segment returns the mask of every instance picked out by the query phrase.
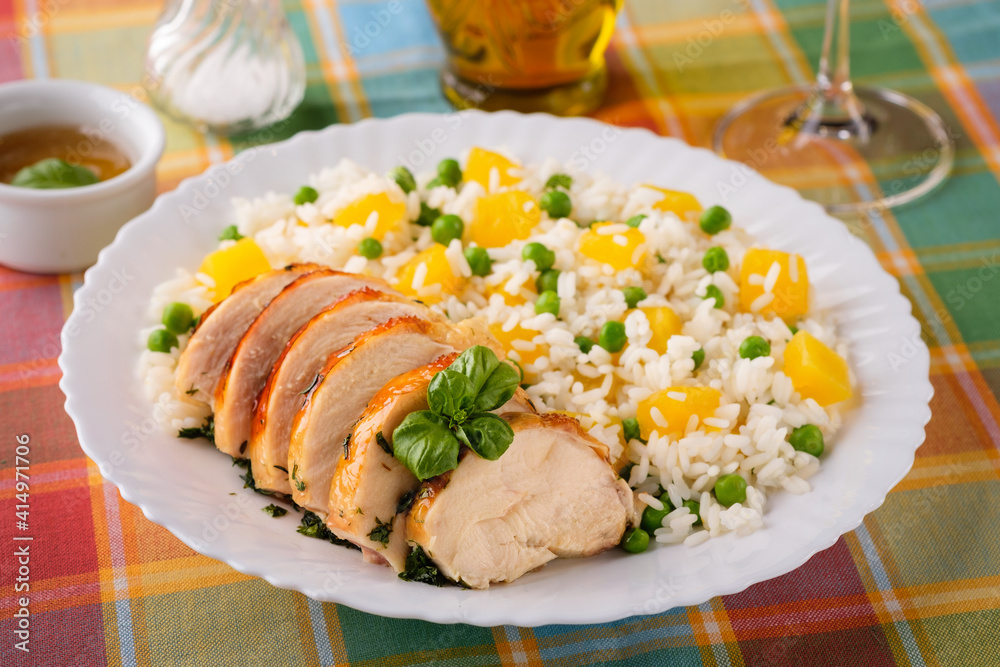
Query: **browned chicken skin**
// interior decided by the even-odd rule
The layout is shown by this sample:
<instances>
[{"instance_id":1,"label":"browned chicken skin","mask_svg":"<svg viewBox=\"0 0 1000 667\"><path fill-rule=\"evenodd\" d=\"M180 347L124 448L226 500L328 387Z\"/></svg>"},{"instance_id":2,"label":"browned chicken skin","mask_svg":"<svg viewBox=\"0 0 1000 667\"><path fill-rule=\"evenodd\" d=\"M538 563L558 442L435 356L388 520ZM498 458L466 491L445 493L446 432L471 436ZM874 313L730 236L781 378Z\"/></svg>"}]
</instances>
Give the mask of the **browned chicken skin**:
<instances>
[{"instance_id":1,"label":"browned chicken skin","mask_svg":"<svg viewBox=\"0 0 1000 667\"><path fill-rule=\"evenodd\" d=\"M410 317L391 320L360 336L346 349L332 355L314 388L307 395L308 399L294 420L287 467L291 475L293 501L325 518L328 512L331 480L338 461L344 454L344 441L351 433L367 404L385 384L402 373L424 365L445 354L479 344L497 344L491 337L467 326L431 322Z\"/></svg>"},{"instance_id":2,"label":"browned chicken skin","mask_svg":"<svg viewBox=\"0 0 1000 667\"><path fill-rule=\"evenodd\" d=\"M394 292L384 281L374 278L325 269L302 275L282 290L258 316L247 330L233 354L216 389L215 402L215 442L220 450L234 457L243 457L250 437L250 426L256 399L263 387L270 371L294 333L320 311L348 293L365 287Z\"/></svg>"},{"instance_id":3,"label":"browned chicken skin","mask_svg":"<svg viewBox=\"0 0 1000 667\"><path fill-rule=\"evenodd\" d=\"M251 461L253 475L258 488L291 495L286 467L293 419L305 400L304 395L323 368L330 352L347 346L354 338L391 319L415 315L432 322L444 320L417 301L367 288L350 293L323 310L295 333L276 362L258 399L251 428L251 435L246 455Z\"/></svg>"},{"instance_id":4,"label":"browned chicken skin","mask_svg":"<svg viewBox=\"0 0 1000 667\"><path fill-rule=\"evenodd\" d=\"M224 369L244 334L259 314L282 289L302 275L320 269L318 264L298 264L262 274L236 285L231 294L204 313L179 359L175 379L177 391L209 404L213 403L216 389Z\"/></svg>"}]
</instances>

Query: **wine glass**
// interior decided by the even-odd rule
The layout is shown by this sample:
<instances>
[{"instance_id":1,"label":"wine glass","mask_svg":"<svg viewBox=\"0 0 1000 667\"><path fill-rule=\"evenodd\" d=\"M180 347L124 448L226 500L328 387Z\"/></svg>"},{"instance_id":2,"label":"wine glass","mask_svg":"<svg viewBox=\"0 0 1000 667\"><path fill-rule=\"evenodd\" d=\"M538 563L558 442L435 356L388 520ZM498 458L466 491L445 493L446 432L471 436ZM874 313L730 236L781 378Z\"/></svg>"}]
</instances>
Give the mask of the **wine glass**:
<instances>
[{"instance_id":1,"label":"wine glass","mask_svg":"<svg viewBox=\"0 0 1000 667\"><path fill-rule=\"evenodd\" d=\"M875 87L854 87L849 73L849 0L828 0L825 30L816 83L766 91L740 103L723 118L714 133L714 150L725 157L744 162L776 181L798 189L806 197L820 202L830 213L849 213L900 205L926 195L946 178L954 161L954 143L941 117L925 104L902 93Z\"/></svg>"}]
</instances>

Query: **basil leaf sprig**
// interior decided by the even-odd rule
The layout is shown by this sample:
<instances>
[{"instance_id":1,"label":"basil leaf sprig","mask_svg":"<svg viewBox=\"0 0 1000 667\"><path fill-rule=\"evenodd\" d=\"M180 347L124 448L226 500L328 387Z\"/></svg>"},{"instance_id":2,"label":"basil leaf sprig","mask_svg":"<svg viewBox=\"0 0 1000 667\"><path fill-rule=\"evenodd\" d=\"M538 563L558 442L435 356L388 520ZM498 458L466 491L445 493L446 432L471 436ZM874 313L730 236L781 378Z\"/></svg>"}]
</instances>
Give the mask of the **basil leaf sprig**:
<instances>
[{"instance_id":1,"label":"basil leaf sprig","mask_svg":"<svg viewBox=\"0 0 1000 667\"><path fill-rule=\"evenodd\" d=\"M483 346L475 346L466 350L447 368L434 376L427 388L428 409L408 414L393 433L393 454L421 481L456 468L460 449L463 444L485 460L497 460L508 448L513 440L514 432L505 421L489 411L499 408L512 398L520 380L519 373L511 365L501 362L493 351Z\"/></svg>"},{"instance_id":2,"label":"basil leaf sprig","mask_svg":"<svg viewBox=\"0 0 1000 667\"><path fill-rule=\"evenodd\" d=\"M63 160L55 158L48 158L26 167L17 172L10 184L14 186L39 189L60 189L84 186L94 184L99 180L93 171L85 167L71 164Z\"/></svg>"}]
</instances>

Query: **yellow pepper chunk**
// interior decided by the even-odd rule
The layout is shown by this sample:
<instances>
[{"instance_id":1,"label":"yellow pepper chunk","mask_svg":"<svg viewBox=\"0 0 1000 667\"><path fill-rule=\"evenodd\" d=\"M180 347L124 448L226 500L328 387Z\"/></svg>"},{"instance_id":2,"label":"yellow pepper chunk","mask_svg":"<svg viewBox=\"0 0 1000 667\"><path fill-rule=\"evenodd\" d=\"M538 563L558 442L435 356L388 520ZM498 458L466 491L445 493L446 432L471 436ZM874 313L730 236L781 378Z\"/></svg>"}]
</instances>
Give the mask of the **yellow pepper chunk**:
<instances>
[{"instance_id":1,"label":"yellow pepper chunk","mask_svg":"<svg viewBox=\"0 0 1000 667\"><path fill-rule=\"evenodd\" d=\"M661 307L646 307L638 308L647 316L653 335L647 347L661 354L666 354L667 344L670 337L681 333L682 323L680 319L670 307L665 306Z\"/></svg>"},{"instance_id":2,"label":"yellow pepper chunk","mask_svg":"<svg viewBox=\"0 0 1000 667\"><path fill-rule=\"evenodd\" d=\"M821 407L849 399L853 394L850 384L847 362L835 352L805 330L796 333L786 347L784 354L784 373L791 379L796 391L804 398L813 398Z\"/></svg>"},{"instance_id":3,"label":"yellow pepper chunk","mask_svg":"<svg viewBox=\"0 0 1000 667\"><path fill-rule=\"evenodd\" d=\"M751 248L745 254L741 268L740 279L740 300L743 311L763 314L776 314L788 323L793 323L808 312L809 281L805 262L801 256L777 250ZM764 280L776 262L779 273L772 292L774 297L764 296Z\"/></svg>"},{"instance_id":4,"label":"yellow pepper chunk","mask_svg":"<svg viewBox=\"0 0 1000 667\"><path fill-rule=\"evenodd\" d=\"M642 186L662 194L663 198L654 205L654 209L674 213L683 220L697 221L703 211L703 207L695 196L686 192L671 190L647 184Z\"/></svg>"},{"instance_id":5,"label":"yellow pepper chunk","mask_svg":"<svg viewBox=\"0 0 1000 667\"><path fill-rule=\"evenodd\" d=\"M402 267L397 277L396 287L402 293L419 299L428 304L438 303L446 295L459 295L464 287L464 278L454 274L445 253L445 247L435 243L433 246L417 254ZM414 281L421 266L426 266L426 272L419 287L414 287ZM440 285L440 291L434 289L436 285Z\"/></svg>"},{"instance_id":6,"label":"yellow pepper chunk","mask_svg":"<svg viewBox=\"0 0 1000 667\"><path fill-rule=\"evenodd\" d=\"M615 223L598 223L591 226L590 230L581 235L579 242L579 252L590 259L607 264L617 270L642 266L645 256L645 237L638 229L632 228L612 234L600 232L605 228Z\"/></svg>"},{"instance_id":7,"label":"yellow pepper chunk","mask_svg":"<svg viewBox=\"0 0 1000 667\"><path fill-rule=\"evenodd\" d=\"M522 367L533 363L540 357L548 354L548 346L543 343L537 345L532 342L535 337L540 335L538 331L527 330L516 324L510 331L503 331L501 324L490 324L489 329L503 347L509 356L511 352L516 352ZM529 345L535 345L530 349L519 349ZM514 341L520 341L516 347Z\"/></svg>"},{"instance_id":8,"label":"yellow pepper chunk","mask_svg":"<svg viewBox=\"0 0 1000 667\"><path fill-rule=\"evenodd\" d=\"M497 294L501 296L506 304L512 306L521 305L527 302L526 298L520 294L511 294L504 290L502 284L498 286L485 287L484 294L488 300L493 294Z\"/></svg>"},{"instance_id":9,"label":"yellow pepper chunk","mask_svg":"<svg viewBox=\"0 0 1000 667\"><path fill-rule=\"evenodd\" d=\"M499 178L497 183L499 187L507 187L520 182L521 178L510 173L511 169L519 169L520 165L499 154L475 146L470 150L463 176L465 180L478 182L485 190L489 192L491 171L495 168L498 172Z\"/></svg>"},{"instance_id":10,"label":"yellow pepper chunk","mask_svg":"<svg viewBox=\"0 0 1000 667\"><path fill-rule=\"evenodd\" d=\"M712 417L721 403L721 393L716 389L708 387L676 386L659 391L639 402L637 409L637 418L643 439L647 438L654 429L660 434L678 438L684 434L691 415L697 415L700 422ZM653 409L658 409L666 426L661 425L653 416ZM703 426L703 431L718 431L717 427Z\"/></svg>"},{"instance_id":11,"label":"yellow pepper chunk","mask_svg":"<svg viewBox=\"0 0 1000 667\"><path fill-rule=\"evenodd\" d=\"M481 197L477 202L474 219L467 227L466 240L487 248L503 247L516 240L525 240L541 219L541 210L537 202L528 194L522 191L510 191Z\"/></svg>"},{"instance_id":12,"label":"yellow pepper chunk","mask_svg":"<svg viewBox=\"0 0 1000 667\"><path fill-rule=\"evenodd\" d=\"M213 301L217 303L229 296L234 286L271 269L270 264L263 252L252 238L247 237L239 240L232 246L214 251L204 258L199 271L211 277L215 282Z\"/></svg>"},{"instance_id":13,"label":"yellow pepper chunk","mask_svg":"<svg viewBox=\"0 0 1000 667\"><path fill-rule=\"evenodd\" d=\"M380 241L389 233L399 230L406 217L406 204L392 200L388 194L384 193L369 194L349 204L335 216L334 223L346 227L357 225L364 225L373 212L377 213L378 217L372 237Z\"/></svg>"}]
</instances>

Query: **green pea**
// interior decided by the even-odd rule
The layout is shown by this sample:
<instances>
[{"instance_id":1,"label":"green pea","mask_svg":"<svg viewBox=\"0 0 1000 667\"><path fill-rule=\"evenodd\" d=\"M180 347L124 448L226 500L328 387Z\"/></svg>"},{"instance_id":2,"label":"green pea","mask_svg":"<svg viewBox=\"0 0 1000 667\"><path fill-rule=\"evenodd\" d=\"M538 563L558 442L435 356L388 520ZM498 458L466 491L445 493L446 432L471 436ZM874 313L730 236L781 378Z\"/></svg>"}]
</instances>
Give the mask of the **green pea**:
<instances>
[{"instance_id":1,"label":"green pea","mask_svg":"<svg viewBox=\"0 0 1000 667\"><path fill-rule=\"evenodd\" d=\"M560 271L555 269L547 269L549 270L542 271L536 280L535 283L537 290L540 293L547 291L557 291Z\"/></svg>"},{"instance_id":2,"label":"green pea","mask_svg":"<svg viewBox=\"0 0 1000 667\"><path fill-rule=\"evenodd\" d=\"M728 507L736 503L742 503L746 501L746 492L747 484L745 479L741 475L734 473L720 476L714 486L715 495L719 502Z\"/></svg>"},{"instance_id":3,"label":"green pea","mask_svg":"<svg viewBox=\"0 0 1000 667\"><path fill-rule=\"evenodd\" d=\"M319 193L313 188L309 186L302 186L294 196L294 203L300 206L304 204L314 202L318 199Z\"/></svg>"},{"instance_id":4,"label":"green pea","mask_svg":"<svg viewBox=\"0 0 1000 667\"><path fill-rule=\"evenodd\" d=\"M740 344L739 351L740 357L746 359L753 359L770 355L771 350L770 345L765 339L759 336L749 336Z\"/></svg>"},{"instance_id":5,"label":"green pea","mask_svg":"<svg viewBox=\"0 0 1000 667\"><path fill-rule=\"evenodd\" d=\"M817 426L811 424L808 424L795 428L789 438L789 442L795 450L805 452L819 458L823 454L824 448L824 440L822 432Z\"/></svg>"},{"instance_id":6,"label":"green pea","mask_svg":"<svg viewBox=\"0 0 1000 667\"><path fill-rule=\"evenodd\" d=\"M150 333L147 342L147 346L150 351L161 352L168 352L173 348L178 346L178 338L172 333L165 329L157 329Z\"/></svg>"},{"instance_id":7,"label":"green pea","mask_svg":"<svg viewBox=\"0 0 1000 667\"><path fill-rule=\"evenodd\" d=\"M560 306L560 299L557 293L553 291L546 291L539 295L539 296L534 306L535 314L550 313L558 318Z\"/></svg>"},{"instance_id":8,"label":"green pea","mask_svg":"<svg viewBox=\"0 0 1000 667\"><path fill-rule=\"evenodd\" d=\"M437 187L453 187L444 181L440 176L436 176L429 181L425 186L428 191Z\"/></svg>"},{"instance_id":9,"label":"green pea","mask_svg":"<svg viewBox=\"0 0 1000 667\"><path fill-rule=\"evenodd\" d=\"M446 185L453 187L459 184L462 179L462 171L458 162L450 157L441 161L437 166L437 170L438 178Z\"/></svg>"},{"instance_id":10,"label":"green pea","mask_svg":"<svg viewBox=\"0 0 1000 667\"><path fill-rule=\"evenodd\" d=\"M431 235L434 241L446 246L454 239L460 239L464 232L464 223L458 215L448 214L439 217L431 224Z\"/></svg>"},{"instance_id":11,"label":"green pea","mask_svg":"<svg viewBox=\"0 0 1000 667\"><path fill-rule=\"evenodd\" d=\"M647 298L647 294L642 287L634 286L629 286L622 290L626 301L627 307L630 309L636 308L639 302Z\"/></svg>"},{"instance_id":12,"label":"green pea","mask_svg":"<svg viewBox=\"0 0 1000 667\"><path fill-rule=\"evenodd\" d=\"M598 344L610 353L616 353L620 351L624 348L627 341L625 326L622 322L614 321L608 321L601 327L598 338Z\"/></svg>"},{"instance_id":13,"label":"green pea","mask_svg":"<svg viewBox=\"0 0 1000 667\"><path fill-rule=\"evenodd\" d=\"M703 348L700 348L692 353L692 358L694 361L694 370L699 369L703 363L705 358L705 352Z\"/></svg>"},{"instance_id":14,"label":"green pea","mask_svg":"<svg viewBox=\"0 0 1000 667\"><path fill-rule=\"evenodd\" d=\"M799 328L793 325L792 325L788 327L793 336L798 333L799 329Z\"/></svg>"},{"instance_id":15,"label":"green pea","mask_svg":"<svg viewBox=\"0 0 1000 667\"><path fill-rule=\"evenodd\" d=\"M533 242L525 245L522 251L522 259L525 261L533 261L538 271L545 271L553 267L556 258L555 252L538 242Z\"/></svg>"},{"instance_id":16,"label":"green pea","mask_svg":"<svg viewBox=\"0 0 1000 667\"><path fill-rule=\"evenodd\" d=\"M434 208L432 208L425 203L421 201L420 209L420 213L418 217L415 221L416 225L427 227L431 226L436 219L441 216L441 210Z\"/></svg>"},{"instance_id":17,"label":"green pea","mask_svg":"<svg viewBox=\"0 0 1000 667\"><path fill-rule=\"evenodd\" d=\"M618 476L627 481L630 478L631 470L635 467L636 463L629 462L619 471Z\"/></svg>"},{"instance_id":18,"label":"green pea","mask_svg":"<svg viewBox=\"0 0 1000 667\"><path fill-rule=\"evenodd\" d=\"M583 353L586 354L590 352L593 348L595 344L593 340L589 338L582 336L578 336L574 338L574 341Z\"/></svg>"},{"instance_id":19,"label":"green pea","mask_svg":"<svg viewBox=\"0 0 1000 667\"><path fill-rule=\"evenodd\" d=\"M720 206L712 206L704 211L700 217L699 224L701 229L708 234L713 235L729 228L732 222L732 217L728 210Z\"/></svg>"},{"instance_id":20,"label":"green pea","mask_svg":"<svg viewBox=\"0 0 1000 667\"><path fill-rule=\"evenodd\" d=\"M715 299L714 308L721 309L725 303L725 299L723 294L719 288L715 285L707 285L705 299Z\"/></svg>"},{"instance_id":21,"label":"green pea","mask_svg":"<svg viewBox=\"0 0 1000 667\"><path fill-rule=\"evenodd\" d=\"M696 501L691 500L683 501L682 506L688 508L692 514L698 517L693 526L699 526L703 523L700 517L700 503Z\"/></svg>"},{"instance_id":22,"label":"green pea","mask_svg":"<svg viewBox=\"0 0 1000 667\"><path fill-rule=\"evenodd\" d=\"M195 320L191 307L187 304L179 302L174 302L165 307L162 317L162 322L168 331L175 334L183 334L188 332L194 324Z\"/></svg>"},{"instance_id":23,"label":"green pea","mask_svg":"<svg viewBox=\"0 0 1000 667\"><path fill-rule=\"evenodd\" d=\"M416 189L416 183L412 172L404 166L397 166L389 172L388 176L392 180L406 193L409 193Z\"/></svg>"},{"instance_id":24,"label":"green pea","mask_svg":"<svg viewBox=\"0 0 1000 667\"><path fill-rule=\"evenodd\" d=\"M360 243L358 247L358 253L362 256L368 259L375 259L381 256L383 252L383 246L376 238L365 238Z\"/></svg>"},{"instance_id":25,"label":"green pea","mask_svg":"<svg viewBox=\"0 0 1000 667\"><path fill-rule=\"evenodd\" d=\"M627 418L622 421L624 440L625 438L626 443L632 440L642 440L640 427L637 418Z\"/></svg>"},{"instance_id":26,"label":"green pea","mask_svg":"<svg viewBox=\"0 0 1000 667\"><path fill-rule=\"evenodd\" d=\"M486 276L491 272L492 266L492 261L486 249L481 247L467 247L464 251L464 255L470 267L472 274L476 276Z\"/></svg>"},{"instance_id":27,"label":"green pea","mask_svg":"<svg viewBox=\"0 0 1000 667\"><path fill-rule=\"evenodd\" d=\"M572 203L569 196L564 192L560 190L549 190L543 194L539 202L540 207L547 212L550 218L555 219L568 217L571 213L572 209Z\"/></svg>"},{"instance_id":28,"label":"green pea","mask_svg":"<svg viewBox=\"0 0 1000 667\"><path fill-rule=\"evenodd\" d=\"M630 227L635 228L639 227L641 223L647 216L644 214L638 214L631 217L627 220L625 224Z\"/></svg>"},{"instance_id":29,"label":"green pea","mask_svg":"<svg viewBox=\"0 0 1000 667\"><path fill-rule=\"evenodd\" d=\"M633 553L639 553L643 552L648 548L650 540L649 535L646 531L640 528L632 527L625 531L623 538L621 542L621 546L626 552Z\"/></svg>"},{"instance_id":30,"label":"green pea","mask_svg":"<svg viewBox=\"0 0 1000 667\"><path fill-rule=\"evenodd\" d=\"M568 189L572 186L573 178L566 174L552 174L546 182L545 189L554 189L559 188Z\"/></svg>"},{"instance_id":31,"label":"green pea","mask_svg":"<svg viewBox=\"0 0 1000 667\"><path fill-rule=\"evenodd\" d=\"M223 231L218 238L219 241L230 240L237 241L245 237L238 231L237 225L228 225Z\"/></svg>"},{"instance_id":32,"label":"green pea","mask_svg":"<svg viewBox=\"0 0 1000 667\"><path fill-rule=\"evenodd\" d=\"M651 534L657 529L661 528L663 520L674 509L668 501L663 501L663 510L658 510L651 506L647 506L643 511L640 524L641 528Z\"/></svg>"},{"instance_id":33,"label":"green pea","mask_svg":"<svg viewBox=\"0 0 1000 667\"><path fill-rule=\"evenodd\" d=\"M724 248L717 246L707 250L703 258L702 264L705 269L711 273L722 271L726 271L730 266L728 255Z\"/></svg>"}]
</instances>

